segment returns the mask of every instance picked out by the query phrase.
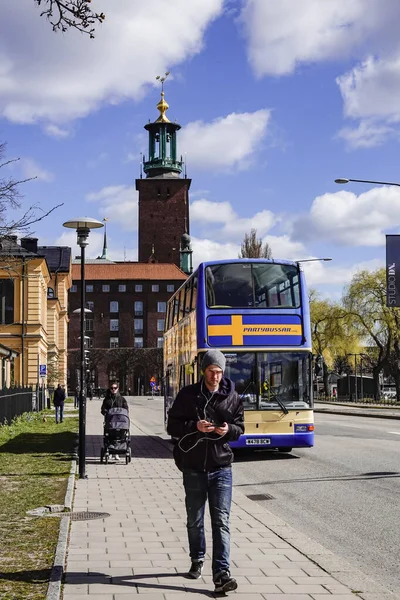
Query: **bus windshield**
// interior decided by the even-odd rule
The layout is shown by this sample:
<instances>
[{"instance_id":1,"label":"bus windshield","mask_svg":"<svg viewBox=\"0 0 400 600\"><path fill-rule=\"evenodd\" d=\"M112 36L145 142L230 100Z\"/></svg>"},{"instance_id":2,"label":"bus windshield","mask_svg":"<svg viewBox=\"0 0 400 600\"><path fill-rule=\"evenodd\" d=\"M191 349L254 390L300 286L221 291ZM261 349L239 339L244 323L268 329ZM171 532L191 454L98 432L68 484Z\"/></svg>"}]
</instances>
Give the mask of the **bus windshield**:
<instances>
[{"instance_id":1,"label":"bus windshield","mask_svg":"<svg viewBox=\"0 0 400 600\"><path fill-rule=\"evenodd\" d=\"M309 395L310 385L310 353L278 352L248 352L246 353L227 353L225 376L235 382L235 389L242 398L245 410L277 409L281 403L288 406L295 404L297 408L309 408L311 404L311 399Z\"/></svg>"},{"instance_id":2,"label":"bus windshield","mask_svg":"<svg viewBox=\"0 0 400 600\"><path fill-rule=\"evenodd\" d=\"M300 306L300 301L298 267L291 265L268 263L232 263L228 264L211 265L206 267L206 285L207 303L209 308L296 308Z\"/></svg>"}]
</instances>

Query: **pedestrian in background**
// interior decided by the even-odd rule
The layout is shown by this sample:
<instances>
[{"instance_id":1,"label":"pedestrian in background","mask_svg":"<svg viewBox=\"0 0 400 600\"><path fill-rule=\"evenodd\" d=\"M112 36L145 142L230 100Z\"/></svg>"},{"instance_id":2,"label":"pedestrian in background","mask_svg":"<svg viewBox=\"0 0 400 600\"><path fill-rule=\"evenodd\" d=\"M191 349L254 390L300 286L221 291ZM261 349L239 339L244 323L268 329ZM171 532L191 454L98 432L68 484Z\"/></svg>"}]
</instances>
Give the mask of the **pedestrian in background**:
<instances>
[{"instance_id":1,"label":"pedestrian in background","mask_svg":"<svg viewBox=\"0 0 400 600\"><path fill-rule=\"evenodd\" d=\"M81 387L77 386L75 391L74 400L74 407L75 409L79 408L80 389L80 388Z\"/></svg>"},{"instance_id":2,"label":"pedestrian in background","mask_svg":"<svg viewBox=\"0 0 400 600\"><path fill-rule=\"evenodd\" d=\"M54 390L53 402L55 409L55 417L56 423L60 422L61 424L63 421L64 408L65 396L65 391L59 383L55 391Z\"/></svg>"},{"instance_id":3,"label":"pedestrian in background","mask_svg":"<svg viewBox=\"0 0 400 600\"><path fill-rule=\"evenodd\" d=\"M183 479L187 517L187 526L191 565L188 576L194 579L201 577L206 551L204 520L205 506L208 498L213 538L212 571L215 593L224 593L237 589L237 582L230 574L230 528L229 524L232 494L232 468L233 454L228 442L239 438L244 432L244 414L242 402L234 388L234 383L223 376L226 364L225 356L219 350L209 350L204 356L201 365L203 376L198 383L184 387L178 394L169 412L167 430L170 435L179 440L174 449L174 458L178 467L183 473Z\"/></svg>"},{"instance_id":4,"label":"pedestrian in background","mask_svg":"<svg viewBox=\"0 0 400 600\"><path fill-rule=\"evenodd\" d=\"M129 410L129 408L125 398L120 394L119 389L119 383L115 380L111 382L110 387L106 392L101 408L101 414L105 416L109 409L114 408L124 408ZM115 459L119 460L120 458L118 454L115 454Z\"/></svg>"}]
</instances>

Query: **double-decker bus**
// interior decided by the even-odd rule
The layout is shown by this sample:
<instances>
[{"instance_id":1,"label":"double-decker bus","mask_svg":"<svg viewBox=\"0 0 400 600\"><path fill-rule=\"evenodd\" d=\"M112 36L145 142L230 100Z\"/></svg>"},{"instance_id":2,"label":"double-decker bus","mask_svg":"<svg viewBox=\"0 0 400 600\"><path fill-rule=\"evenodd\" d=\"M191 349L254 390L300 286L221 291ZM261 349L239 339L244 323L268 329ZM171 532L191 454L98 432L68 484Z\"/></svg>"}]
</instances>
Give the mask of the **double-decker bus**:
<instances>
[{"instance_id":1,"label":"double-decker bus","mask_svg":"<svg viewBox=\"0 0 400 600\"><path fill-rule=\"evenodd\" d=\"M200 368L203 352L216 348L223 352L226 358L225 376L234 381L236 390L243 400L245 412L245 433L236 441L231 443L232 448L268 448L286 452L298 447L312 447L314 443L311 334L309 306L304 274L299 263L284 260L250 259L235 259L201 263L197 269L168 301L164 338L165 406L164 415L166 424L169 409L182 386L197 382L201 375Z\"/></svg>"}]
</instances>

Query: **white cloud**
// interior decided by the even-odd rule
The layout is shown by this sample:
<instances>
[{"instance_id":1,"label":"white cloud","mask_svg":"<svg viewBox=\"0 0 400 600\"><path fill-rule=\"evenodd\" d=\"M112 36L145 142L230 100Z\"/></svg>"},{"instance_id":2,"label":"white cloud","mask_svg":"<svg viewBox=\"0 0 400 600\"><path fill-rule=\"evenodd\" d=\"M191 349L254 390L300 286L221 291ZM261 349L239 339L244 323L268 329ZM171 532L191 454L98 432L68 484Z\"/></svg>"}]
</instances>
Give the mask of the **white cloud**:
<instances>
[{"instance_id":1,"label":"white cloud","mask_svg":"<svg viewBox=\"0 0 400 600\"><path fill-rule=\"evenodd\" d=\"M270 75L284 75L292 73L300 63L316 63L339 58L346 56L369 36L379 29L399 12L394 3L387 3L383 11L379 3L363 0L278 0L246 0L241 19L249 45L248 52L250 62L257 76Z\"/></svg>"},{"instance_id":2,"label":"white cloud","mask_svg":"<svg viewBox=\"0 0 400 600\"><path fill-rule=\"evenodd\" d=\"M191 203L190 208L190 216L191 222L200 223L222 223L236 219L237 215L233 209L229 202L213 202L206 199L200 199Z\"/></svg>"},{"instance_id":3,"label":"white cloud","mask_svg":"<svg viewBox=\"0 0 400 600\"><path fill-rule=\"evenodd\" d=\"M299 217L293 221L292 238L303 242L321 240L349 246L381 246L385 243L384 231L400 226L400 189L389 186L375 187L358 196L351 192L345 191L340 191L336 193L327 193L316 198L313 202L309 215Z\"/></svg>"},{"instance_id":4,"label":"white cloud","mask_svg":"<svg viewBox=\"0 0 400 600\"><path fill-rule=\"evenodd\" d=\"M233 243L222 243L208 239L203 239L192 237L193 259L193 267L196 268L198 264L205 261L214 260L237 258L240 250L240 245Z\"/></svg>"},{"instance_id":5,"label":"white cloud","mask_svg":"<svg viewBox=\"0 0 400 600\"><path fill-rule=\"evenodd\" d=\"M318 261L314 262L304 263L303 268L306 276L306 280L309 287L324 285L331 286L343 286L348 285L355 274L361 270L373 271L383 266L383 261L378 259L374 259L369 261L359 262L352 265L340 265L338 266L333 263L327 263Z\"/></svg>"},{"instance_id":6,"label":"white cloud","mask_svg":"<svg viewBox=\"0 0 400 600\"><path fill-rule=\"evenodd\" d=\"M54 33L46 20L39 17L40 9L32 2L9 2L2 12L2 36L0 48L0 114L14 122L21 123L41 122L60 125L78 117L82 117L106 104L117 104L128 99L138 99L145 93L145 86L154 82L154 74L161 73L201 51L205 29L222 11L224 0L176 0L166 6L162 0L115 0L107 13L105 23L97 28L95 40L72 30L63 35ZM93 10L100 9L100 2L93 2Z\"/></svg>"},{"instance_id":7,"label":"white cloud","mask_svg":"<svg viewBox=\"0 0 400 600\"><path fill-rule=\"evenodd\" d=\"M273 235L268 235L263 238L263 244L268 243L271 249L273 258L291 260L298 260L305 257L306 253L305 249L302 243L291 239L288 235L275 236Z\"/></svg>"},{"instance_id":8,"label":"white cloud","mask_svg":"<svg viewBox=\"0 0 400 600\"><path fill-rule=\"evenodd\" d=\"M30 158L21 158L20 163L19 162L22 172L24 179L35 178L39 181L49 182L54 180L54 174L47 170L39 166L37 162Z\"/></svg>"},{"instance_id":9,"label":"white cloud","mask_svg":"<svg viewBox=\"0 0 400 600\"><path fill-rule=\"evenodd\" d=\"M103 217L107 217L112 223L117 223L126 231L136 231L138 224L138 207L137 192L133 186L119 185L103 187L100 191L87 194L86 199L90 202L97 202L99 205L98 213Z\"/></svg>"},{"instance_id":10,"label":"white cloud","mask_svg":"<svg viewBox=\"0 0 400 600\"><path fill-rule=\"evenodd\" d=\"M194 201L191 205L190 212L191 222L202 229L207 229L207 235L211 235L218 238L239 240L241 242L245 234L250 232L251 229L256 229L258 237L262 236L269 230L279 221L278 217L268 210L261 211L250 217L244 218L240 218L234 210L229 202L214 202L204 199ZM211 227L213 234L209 233Z\"/></svg>"},{"instance_id":11,"label":"white cloud","mask_svg":"<svg viewBox=\"0 0 400 600\"><path fill-rule=\"evenodd\" d=\"M386 142L388 138L395 136L399 137L399 132L393 127L384 123L380 123L372 119L360 121L359 125L355 128L347 127L342 128L338 133L337 136L345 141L349 149L368 148L379 146Z\"/></svg>"},{"instance_id":12,"label":"white cloud","mask_svg":"<svg viewBox=\"0 0 400 600\"><path fill-rule=\"evenodd\" d=\"M271 112L267 109L262 109L251 113L232 113L224 117L220 117L209 123L198 121L190 123L184 127L180 133L180 147L186 155L189 168L196 167L209 170L228 169L238 170L248 168L251 163L251 156L256 151L266 134Z\"/></svg>"},{"instance_id":13,"label":"white cloud","mask_svg":"<svg viewBox=\"0 0 400 600\"><path fill-rule=\"evenodd\" d=\"M400 54L388 59L381 59L370 56L362 64L357 66L347 73L337 78L338 83L344 102L344 112L346 116L354 118L381 117L399 120L400 116Z\"/></svg>"},{"instance_id":14,"label":"white cloud","mask_svg":"<svg viewBox=\"0 0 400 600\"><path fill-rule=\"evenodd\" d=\"M58 139L62 139L70 136L71 135L71 131L67 129L63 128L60 127L54 124L47 124L44 128L45 133L50 136Z\"/></svg>"}]
</instances>

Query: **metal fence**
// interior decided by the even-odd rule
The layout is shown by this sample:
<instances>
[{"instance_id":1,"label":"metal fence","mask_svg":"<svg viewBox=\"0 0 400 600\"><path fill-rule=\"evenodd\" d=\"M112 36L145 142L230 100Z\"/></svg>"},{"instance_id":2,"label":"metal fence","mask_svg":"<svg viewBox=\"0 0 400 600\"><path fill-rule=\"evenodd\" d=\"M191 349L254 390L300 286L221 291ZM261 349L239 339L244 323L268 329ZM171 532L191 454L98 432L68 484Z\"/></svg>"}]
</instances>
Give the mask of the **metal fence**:
<instances>
[{"instance_id":1,"label":"metal fence","mask_svg":"<svg viewBox=\"0 0 400 600\"><path fill-rule=\"evenodd\" d=\"M32 387L14 387L0 389L0 424L10 423L15 417L27 412L31 412L35 410L41 410L46 406L42 405L44 394L38 394L33 391Z\"/></svg>"},{"instance_id":2,"label":"metal fence","mask_svg":"<svg viewBox=\"0 0 400 600\"><path fill-rule=\"evenodd\" d=\"M321 401L332 402L332 404L337 403L343 402L358 405L366 405L389 406L400 406L400 402L398 402L396 397L384 397L382 394L379 400L371 396L356 397L353 395L342 395L334 397L333 396L329 397L320 394L319 396L315 398L315 402Z\"/></svg>"}]
</instances>

